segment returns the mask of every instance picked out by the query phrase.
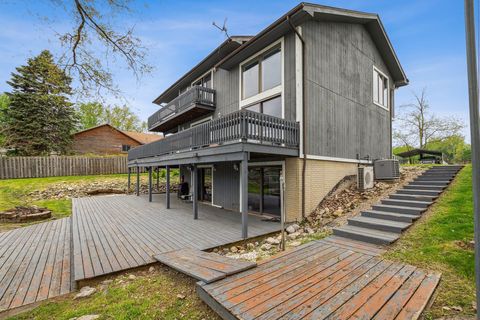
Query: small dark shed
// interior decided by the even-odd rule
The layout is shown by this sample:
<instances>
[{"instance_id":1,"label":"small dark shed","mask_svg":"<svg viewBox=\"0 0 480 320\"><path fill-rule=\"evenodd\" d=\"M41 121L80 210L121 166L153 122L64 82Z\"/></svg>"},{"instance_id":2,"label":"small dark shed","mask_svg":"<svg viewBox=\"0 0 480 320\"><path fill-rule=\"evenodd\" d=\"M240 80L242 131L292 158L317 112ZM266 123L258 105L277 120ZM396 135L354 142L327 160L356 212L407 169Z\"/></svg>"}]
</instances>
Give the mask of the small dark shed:
<instances>
[{"instance_id":1,"label":"small dark shed","mask_svg":"<svg viewBox=\"0 0 480 320\"><path fill-rule=\"evenodd\" d=\"M443 163L443 152L435 150L419 149L413 149L408 151L396 154L398 156L404 158L410 158L410 159L415 156L419 156L419 161L422 163L435 163L439 164Z\"/></svg>"}]
</instances>

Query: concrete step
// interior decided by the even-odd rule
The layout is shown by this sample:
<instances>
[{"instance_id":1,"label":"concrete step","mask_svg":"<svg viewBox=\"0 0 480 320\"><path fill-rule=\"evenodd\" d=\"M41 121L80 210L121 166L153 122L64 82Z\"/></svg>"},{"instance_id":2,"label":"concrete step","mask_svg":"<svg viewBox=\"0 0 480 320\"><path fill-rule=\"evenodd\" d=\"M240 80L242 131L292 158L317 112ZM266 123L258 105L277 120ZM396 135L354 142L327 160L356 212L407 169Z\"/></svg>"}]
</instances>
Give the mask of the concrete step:
<instances>
[{"instance_id":1,"label":"concrete step","mask_svg":"<svg viewBox=\"0 0 480 320\"><path fill-rule=\"evenodd\" d=\"M349 239L361 241L374 244L378 244L382 245L389 244L397 240L400 236L400 234L376 230L348 225L346 225L341 227L333 229L333 234L335 235L344 237Z\"/></svg>"},{"instance_id":2,"label":"concrete step","mask_svg":"<svg viewBox=\"0 0 480 320\"><path fill-rule=\"evenodd\" d=\"M437 196L441 193L441 191L431 190L427 190L409 189L399 189L398 191L397 189L397 194L401 194L418 195Z\"/></svg>"},{"instance_id":3,"label":"concrete step","mask_svg":"<svg viewBox=\"0 0 480 320\"><path fill-rule=\"evenodd\" d=\"M383 219L393 221L395 221L411 223L420 217L419 215L398 214L396 213L381 211L369 210L367 211L362 211L361 214L362 216L367 217L379 219Z\"/></svg>"},{"instance_id":4,"label":"concrete step","mask_svg":"<svg viewBox=\"0 0 480 320\"><path fill-rule=\"evenodd\" d=\"M442 178L447 181L451 181L455 176L456 175L445 175L427 174L423 174L425 175L420 175L419 178L433 178L437 179L438 178Z\"/></svg>"},{"instance_id":5,"label":"concrete step","mask_svg":"<svg viewBox=\"0 0 480 320\"><path fill-rule=\"evenodd\" d=\"M404 185L404 189L408 189L425 190L434 190L441 191L445 188L444 186L432 185L419 185L412 183L405 186Z\"/></svg>"},{"instance_id":6,"label":"concrete step","mask_svg":"<svg viewBox=\"0 0 480 320\"><path fill-rule=\"evenodd\" d=\"M402 214L421 215L426 209L427 208L418 208L402 206L389 205L381 204L376 204L372 206L372 210L381 211L391 212L395 213Z\"/></svg>"},{"instance_id":7,"label":"concrete step","mask_svg":"<svg viewBox=\"0 0 480 320\"><path fill-rule=\"evenodd\" d=\"M443 181L437 180L439 181L431 180L414 180L410 183L412 184L419 185L431 185L446 186L451 182L449 181Z\"/></svg>"},{"instance_id":8,"label":"concrete step","mask_svg":"<svg viewBox=\"0 0 480 320\"><path fill-rule=\"evenodd\" d=\"M439 177L424 176L420 176L416 178L413 180L418 181L447 181L449 182L454 179L453 178Z\"/></svg>"},{"instance_id":9,"label":"concrete step","mask_svg":"<svg viewBox=\"0 0 480 320\"><path fill-rule=\"evenodd\" d=\"M400 233L409 227L412 223L395 221L374 218L362 216L356 216L358 217L348 218L348 225L377 230L387 232Z\"/></svg>"},{"instance_id":10,"label":"concrete step","mask_svg":"<svg viewBox=\"0 0 480 320\"><path fill-rule=\"evenodd\" d=\"M393 194L389 195L389 198L392 199L404 200L421 201L431 202L435 200L438 197L436 196L417 195L401 194L395 193L397 194Z\"/></svg>"},{"instance_id":11,"label":"concrete step","mask_svg":"<svg viewBox=\"0 0 480 320\"><path fill-rule=\"evenodd\" d=\"M409 200L389 199L385 199L381 200L382 204L398 206L410 207L425 208L426 208L432 204L434 202L428 201L419 201Z\"/></svg>"}]
</instances>

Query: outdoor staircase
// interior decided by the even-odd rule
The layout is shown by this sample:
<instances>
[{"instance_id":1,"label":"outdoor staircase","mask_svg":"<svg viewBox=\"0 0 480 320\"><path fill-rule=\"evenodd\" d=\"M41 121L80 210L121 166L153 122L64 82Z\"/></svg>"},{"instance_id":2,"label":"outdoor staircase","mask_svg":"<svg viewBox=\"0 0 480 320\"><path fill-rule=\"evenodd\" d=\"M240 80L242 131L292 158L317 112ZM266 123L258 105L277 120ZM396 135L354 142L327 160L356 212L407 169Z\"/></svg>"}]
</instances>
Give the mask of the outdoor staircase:
<instances>
[{"instance_id":1,"label":"outdoor staircase","mask_svg":"<svg viewBox=\"0 0 480 320\"><path fill-rule=\"evenodd\" d=\"M462 166L436 166L427 170L421 175L416 178L410 183L373 206L370 210L362 211L360 216L350 218L347 225L333 229L333 234L345 238L376 244L389 244L397 240L403 231L410 227L428 208L437 198L451 182L462 168Z\"/></svg>"}]
</instances>

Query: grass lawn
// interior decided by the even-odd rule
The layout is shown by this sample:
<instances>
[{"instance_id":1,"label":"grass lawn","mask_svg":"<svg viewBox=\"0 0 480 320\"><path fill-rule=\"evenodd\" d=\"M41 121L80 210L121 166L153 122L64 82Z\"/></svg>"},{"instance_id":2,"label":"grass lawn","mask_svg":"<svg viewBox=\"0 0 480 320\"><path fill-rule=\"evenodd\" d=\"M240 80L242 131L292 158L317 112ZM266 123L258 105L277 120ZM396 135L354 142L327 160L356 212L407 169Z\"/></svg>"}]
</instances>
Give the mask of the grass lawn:
<instances>
[{"instance_id":1,"label":"grass lawn","mask_svg":"<svg viewBox=\"0 0 480 320\"><path fill-rule=\"evenodd\" d=\"M36 319L40 320L61 319L69 319L91 314L101 315L101 319L202 319L216 320L220 318L205 304L198 297L195 292L195 280L163 266L157 265L154 272L138 271L128 274L136 274L136 279L130 280L126 274L112 279L116 279L109 285L96 285L97 291L93 296L77 300L73 299L75 292L59 299L51 300L43 303L33 311L25 312L9 319Z\"/></svg>"},{"instance_id":2,"label":"grass lawn","mask_svg":"<svg viewBox=\"0 0 480 320\"><path fill-rule=\"evenodd\" d=\"M44 190L58 183L67 183L71 184L80 183L85 183L99 181L119 180L126 183L127 181L127 174L114 174L112 175L71 176L39 178L11 179L0 180L0 211L5 210L22 205L36 205L49 208L52 212L53 218L63 218L71 215L71 199L64 198L60 199L52 199L32 201L27 194L37 190ZM0 232L28 225L30 223L0 223ZM146 184L147 174L142 174L142 181ZM131 181L134 182L134 176Z\"/></svg>"},{"instance_id":3,"label":"grass lawn","mask_svg":"<svg viewBox=\"0 0 480 320\"><path fill-rule=\"evenodd\" d=\"M474 233L473 219L472 176L472 168L470 164L462 170L449 188L416 224L385 254L386 258L411 264L418 267L441 272L442 276L435 301L431 308L426 315L427 320L443 316L464 315L474 315L472 304L475 300L474 250L469 243L473 239ZM447 310L454 306L460 306L464 311Z\"/></svg>"}]
</instances>

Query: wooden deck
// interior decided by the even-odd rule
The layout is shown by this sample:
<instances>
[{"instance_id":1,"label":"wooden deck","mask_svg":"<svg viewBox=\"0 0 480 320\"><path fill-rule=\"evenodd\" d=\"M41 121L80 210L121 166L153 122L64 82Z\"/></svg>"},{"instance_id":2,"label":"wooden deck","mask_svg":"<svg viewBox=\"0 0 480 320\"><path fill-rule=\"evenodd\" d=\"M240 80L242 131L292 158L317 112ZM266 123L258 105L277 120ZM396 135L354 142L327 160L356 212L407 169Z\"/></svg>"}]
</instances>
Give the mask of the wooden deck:
<instances>
[{"instance_id":1,"label":"wooden deck","mask_svg":"<svg viewBox=\"0 0 480 320\"><path fill-rule=\"evenodd\" d=\"M165 195L154 195L153 202L148 202L148 197L126 196L103 196L77 199L73 199L73 212L72 223L74 260L75 268L74 279L78 281L148 264L156 261L153 256L165 252L185 248L192 248L203 250L242 240L241 235L241 215L237 213L202 204L199 205L199 220L193 220L192 205L178 200L174 197L171 198L171 209L165 209ZM259 216L249 215L249 236L253 237L281 230L280 223L263 221Z\"/></svg>"},{"instance_id":2,"label":"wooden deck","mask_svg":"<svg viewBox=\"0 0 480 320\"><path fill-rule=\"evenodd\" d=\"M429 274L412 266L386 261L376 257L383 250L376 246L335 237L330 237L323 240L312 242L293 250L282 253L260 264L255 268L210 284L198 283L197 290L201 298L224 319L411 319L417 319L427 304L440 279L439 274Z\"/></svg>"},{"instance_id":3,"label":"wooden deck","mask_svg":"<svg viewBox=\"0 0 480 320\"><path fill-rule=\"evenodd\" d=\"M72 290L71 271L71 256L70 217L14 230L0 234L0 311L18 307L68 293Z\"/></svg>"},{"instance_id":4,"label":"wooden deck","mask_svg":"<svg viewBox=\"0 0 480 320\"><path fill-rule=\"evenodd\" d=\"M166 252L155 256L155 259L164 264L165 264L174 269L190 276L205 283L210 283L225 278L230 275L238 273L255 267L257 263L229 258L215 253L211 253L189 248Z\"/></svg>"}]
</instances>

